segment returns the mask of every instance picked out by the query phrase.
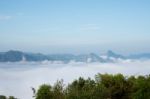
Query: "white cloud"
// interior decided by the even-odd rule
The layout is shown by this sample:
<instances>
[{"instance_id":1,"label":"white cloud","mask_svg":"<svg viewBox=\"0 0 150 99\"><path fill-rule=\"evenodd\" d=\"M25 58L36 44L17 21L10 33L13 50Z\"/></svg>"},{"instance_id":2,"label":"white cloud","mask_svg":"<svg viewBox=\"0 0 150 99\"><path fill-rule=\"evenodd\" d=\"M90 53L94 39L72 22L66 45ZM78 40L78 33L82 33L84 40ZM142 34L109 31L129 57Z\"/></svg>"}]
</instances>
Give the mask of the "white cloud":
<instances>
[{"instance_id":1,"label":"white cloud","mask_svg":"<svg viewBox=\"0 0 150 99\"><path fill-rule=\"evenodd\" d=\"M99 30L101 28L96 24L86 24L82 26L81 26L80 30L87 31L92 31Z\"/></svg>"},{"instance_id":2,"label":"white cloud","mask_svg":"<svg viewBox=\"0 0 150 99\"><path fill-rule=\"evenodd\" d=\"M67 83L72 81L80 76L87 78L88 77L92 77L92 78L98 73L110 73L112 74L121 73L125 75L145 75L150 73L150 61L136 61L132 62L128 62L108 63L88 63L90 64L82 63L78 63L72 62L68 64L52 64L51 62L37 63L0 63L0 93L8 96L13 95L19 98L20 99L33 99L32 96L32 92L31 87L35 87L36 88L40 85L44 83L48 83L52 84L57 81L56 80L60 79L64 79L64 82Z\"/></svg>"},{"instance_id":3,"label":"white cloud","mask_svg":"<svg viewBox=\"0 0 150 99\"><path fill-rule=\"evenodd\" d=\"M15 15L19 16L24 16L24 13L20 12Z\"/></svg>"},{"instance_id":4,"label":"white cloud","mask_svg":"<svg viewBox=\"0 0 150 99\"><path fill-rule=\"evenodd\" d=\"M0 15L0 20L8 20L12 18L12 16L4 15Z\"/></svg>"}]
</instances>

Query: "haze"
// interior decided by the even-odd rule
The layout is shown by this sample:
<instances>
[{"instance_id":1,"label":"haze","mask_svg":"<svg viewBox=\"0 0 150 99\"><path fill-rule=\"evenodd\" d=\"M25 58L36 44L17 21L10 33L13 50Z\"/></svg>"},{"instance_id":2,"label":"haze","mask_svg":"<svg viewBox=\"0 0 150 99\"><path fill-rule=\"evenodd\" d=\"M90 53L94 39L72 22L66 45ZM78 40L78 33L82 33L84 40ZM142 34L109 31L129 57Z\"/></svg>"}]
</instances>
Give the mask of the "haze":
<instances>
[{"instance_id":1,"label":"haze","mask_svg":"<svg viewBox=\"0 0 150 99\"><path fill-rule=\"evenodd\" d=\"M12 49L15 50L19 50L27 52L57 53L79 53L100 52L105 51L110 49L118 52L125 53L145 52L149 52L150 48L149 44L150 42L150 28L149 30L150 22L150 5L149 7L150 1L148 0L117 0L113 1L109 0L76 0L72 1L68 0L43 0L45 1L37 0L26 0L22 1L14 0L0 0L0 42L1 52Z\"/></svg>"},{"instance_id":2,"label":"haze","mask_svg":"<svg viewBox=\"0 0 150 99\"><path fill-rule=\"evenodd\" d=\"M1 55L0 70L0 95L14 96L20 99L32 99L32 92L31 87L38 88L42 83L50 84L54 84L57 80L64 79L64 83L67 84L71 82L81 76L86 78L89 77L94 78L94 75L98 73L107 73L112 74L121 73L127 76L130 75L138 76L139 75L149 75L150 73L150 26L150 0L0 0L0 51ZM111 54L109 58L112 58L112 60L116 57L117 62L112 61L108 61L108 63L84 63L70 62L70 59L68 64L46 62L56 58L43 58L45 53L47 55L52 54L69 54L78 55L86 53L90 56L83 56L78 58L85 59L89 57L93 57L93 59L101 60L101 58L96 56L102 56L106 58L105 54L107 51ZM131 61L119 55L131 56L132 53L136 57L141 53L145 53L142 55L145 57L136 58ZM66 57L59 56L58 60L59 62L59 58L65 60ZM26 52L26 58L28 55L28 62L26 61L25 54L21 52ZM113 50L114 51L120 54L116 54L112 53ZM31 54L33 53L44 53L42 54ZM96 53L96 55L88 54L90 53ZM22 51L18 53L13 51ZM6 51L6 54L2 53ZM36 61L39 59L41 61Z\"/></svg>"}]
</instances>

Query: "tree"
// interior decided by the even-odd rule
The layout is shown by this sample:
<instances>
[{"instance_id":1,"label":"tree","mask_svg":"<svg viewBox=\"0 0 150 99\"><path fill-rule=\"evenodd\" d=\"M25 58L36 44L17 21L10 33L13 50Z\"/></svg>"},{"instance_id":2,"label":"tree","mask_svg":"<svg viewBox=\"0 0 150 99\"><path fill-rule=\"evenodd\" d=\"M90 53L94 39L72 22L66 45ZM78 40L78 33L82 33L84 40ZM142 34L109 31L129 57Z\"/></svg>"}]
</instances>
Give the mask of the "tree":
<instances>
[{"instance_id":1,"label":"tree","mask_svg":"<svg viewBox=\"0 0 150 99\"><path fill-rule=\"evenodd\" d=\"M150 99L150 75L145 77L144 76L140 76L136 79L134 83L136 83L134 85L136 86L134 88L133 99Z\"/></svg>"},{"instance_id":2,"label":"tree","mask_svg":"<svg viewBox=\"0 0 150 99\"><path fill-rule=\"evenodd\" d=\"M65 99L64 91L64 87L63 80L59 81L57 81L52 88L53 98L54 99Z\"/></svg>"},{"instance_id":3,"label":"tree","mask_svg":"<svg viewBox=\"0 0 150 99\"><path fill-rule=\"evenodd\" d=\"M96 79L97 83L98 83L102 86L103 86L106 91L105 91L107 94L107 98L114 99L130 99L128 94L130 93L128 86L129 85L127 79L121 74L112 75L108 74L98 74L97 76L96 74Z\"/></svg>"},{"instance_id":4,"label":"tree","mask_svg":"<svg viewBox=\"0 0 150 99\"><path fill-rule=\"evenodd\" d=\"M0 99L7 99L6 96L2 95L0 95Z\"/></svg>"},{"instance_id":5,"label":"tree","mask_svg":"<svg viewBox=\"0 0 150 99\"><path fill-rule=\"evenodd\" d=\"M91 78L85 79L81 77L79 79L75 80L71 83L65 87L62 80L61 81L57 81L52 87L49 85L43 85L41 86L36 94L36 99L150 99L150 75L148 76L142 76L136 77L134 76L126 77L121 74L117 74L113 75L109 74L98 74L95 76L95 80L89 79Z\"/></svg>"},{"instance_id":6,"label":"tree","mask_svg":"<svg viewBox=\"0 0 150 99\"><path fill-rule=\"evenodd\" d=\"M67 99L94 99L91 97L93 97L95 85L95 81L90 79L89 77L86 81L84 78L81 77L77 80L73 81L73 84L72 82L69 86L68 84L67 91Z\"/></svg>"},{"instance_id":7,"label":"tree","mask_svg":"<svg viewBox=\"0 0 150 99\"><path fill-rule=\"evenodd\" d=\"M18 99L13 96L9 96L9 98L7 99Z\"/></svg>"},{"instance_id":8,"label":"tree","mask_svg":"<svg viewBox=\"0 0 150 99\"><path fill-rule=\"evenodd\" d=\"M41 85L37 92L35 97L37 98L35 99L52 99L52 95L51 86L49 85L42 84L44 85Z\"/></svg>"}]
</instances>

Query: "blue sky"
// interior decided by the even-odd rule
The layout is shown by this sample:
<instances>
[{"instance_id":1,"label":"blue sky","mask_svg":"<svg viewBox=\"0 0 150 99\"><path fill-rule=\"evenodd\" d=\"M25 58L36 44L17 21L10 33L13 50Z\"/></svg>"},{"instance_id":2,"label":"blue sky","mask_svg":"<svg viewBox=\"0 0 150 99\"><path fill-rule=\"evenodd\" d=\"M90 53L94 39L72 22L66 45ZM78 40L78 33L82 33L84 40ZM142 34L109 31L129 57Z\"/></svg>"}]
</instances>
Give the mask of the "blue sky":
<instances>
[{"instance_id":1,"label":"blue sky","mask_svg":"<svg viewBox=\"0 0 150 99\"><path fill-rule=\"evenodd\" d=\"M149 47L150 39L150 0L1 0L0 3L0 47L1 45L0 51L6 51L12 49L17 50L21 50L29 52L55 53L81 53L96 52L98 53L106 51L110 49L123 53L150 52L150 45Z\"/></svg>"}]
</instances>

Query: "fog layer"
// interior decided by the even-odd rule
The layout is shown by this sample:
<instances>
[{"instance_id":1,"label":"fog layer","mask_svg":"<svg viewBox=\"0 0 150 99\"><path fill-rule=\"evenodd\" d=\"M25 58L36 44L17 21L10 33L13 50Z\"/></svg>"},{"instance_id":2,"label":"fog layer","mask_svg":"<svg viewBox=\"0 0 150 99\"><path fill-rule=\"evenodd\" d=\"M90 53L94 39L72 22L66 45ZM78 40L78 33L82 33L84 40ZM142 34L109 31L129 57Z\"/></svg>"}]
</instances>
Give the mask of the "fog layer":
<instances>
[{"instance_id":1,"label":"fog layer","mask_svg":"<svg viewBox=\"0 0 150 99\"><path fill-rule=\"evenodd\" d=\"M141 75L145 75L150 74L150 61L135 61L133 62L128 62L108 63L76 63L62 64L58 63L54 64L48 63L0 63L0 94L2 94L8 96L12 95L20 99L32 99L32 92L31 87L33 87L37 89L39 85L46 83L47 84L53 84L58 80L63 79L65 84L66 84L81 76L86 78L89 77L94 78L95 74L100 73L108 73L112 74L121 73L125 75L136 75L134 76Z\"/></svg>"}]
</instances>

